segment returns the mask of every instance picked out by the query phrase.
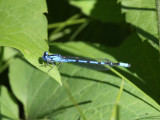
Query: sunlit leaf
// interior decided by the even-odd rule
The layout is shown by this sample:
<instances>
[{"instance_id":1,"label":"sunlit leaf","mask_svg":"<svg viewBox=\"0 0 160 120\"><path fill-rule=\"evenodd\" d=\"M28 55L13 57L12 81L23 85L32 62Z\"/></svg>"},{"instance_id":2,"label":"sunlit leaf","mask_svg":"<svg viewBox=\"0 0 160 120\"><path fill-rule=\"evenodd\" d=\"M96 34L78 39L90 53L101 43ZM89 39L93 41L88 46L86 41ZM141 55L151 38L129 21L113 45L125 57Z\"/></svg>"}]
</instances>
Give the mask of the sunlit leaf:
<instances>
[{"instance_id":1,"label":"sunlit leaf","mask_svg":"<svg viewBox=\"0 0 160 120\"><path fill-rule=\"evenodd\" d=\"M103 119L110 119L111 114L115 104L116 98L120 88L122 80L121 78L110 71L104 72L100 72L76 65L67 63L63 65L63 71L61 72L63 85L68 82L69 88L65 88L65 84L62 87L53 80L46 74L41 72L17 58L11 65L10 70L10 81L11 87L14 93L19 100L23 103L26 117L28 119L47 119L63 120L61 119L70 120L82 119L81 115L70 99L70 95L68 93L66 89L70 89L68 90L71 91L71 95L76 102L83 113L86 119L96 120ZM146 64L139 66L138 61L130 60L133 57L137 56L137 51L140 55L143 51L139 52L140 46L136 46L136 48L129 46L140 41L136 35L132 35L120 48L111 48L103 46L97 45L93 45L80 42L72 42L64 44L57 43L56 45L65 51L61 51L62 54L66 54L84 56L91 55L99 57L100 56L106 57L114 62L118 60L119 61L127 62L131 63L132 67L127 69L119 67L115 69L118 71L130 80L136 84L139 88L132 84L125 80L124 87L121 97L119 101L119 111L120 119L124 120L139 119L144 119L151 120L160 118L159 114L160 108L158 104L152 98L147 95L149 93L145 90L147 86L149 90L153 92L153 88L149 88L146 84L142 83L145 86L140 86L134 81L138 81L140 83L144 76L140 76L139 72L134 70L139 68L144 69L142 66ZM123 47L127 45L132 50L128 51ZM154 79L154 84L158 84L158 77ZM130 39L138 39L130 44ZM150 76L154 77L154 73L150 73L149 77ZM16 76L17 71L20 75ZM143 91L139 90L140 87ZM100 47L102 49L96 49ZM153 78L151 81L153 82Z\"/></svg>"},{"instance_id":2,"label":"sunlit leaf","mask_svg":"<svg viewBox=\"0 0 160 120\"><path fill-rule=\"evenodd\" d=\"M69 0L70 3L75 6L80 8L81 9L83 13L96 19L100 20L104 22L121 22L123 19L123 15L121 13L120 8L120 4L117 3L117 0Z\"/></svg>"},{"instance_id":3,"label":"sunlit leaf","mask_svg":"<svg viewBox=\"0 0 160 120\"><path fill-rule=\"evenodd\" d=\"M44 51L48 51L47 38L47 22L46 18L43 14L47 12L46 4L45 0L27 1L29 0L11 0L5 1L7 0L1 0L0 5L0 33L0 46L6 46L15 48L22 52L24 56L30 63L38 68L43 71L48 72L48 68L43 67L39 67L41 66L39 63L39 58L42 57ZM56 69L51 71L50 71L49 75L51 76L60 83L61 81L59 73Z\"/></svg>"},{"instance_id":4,"label":"sunlit leaf","mask_svg":"<svg viewBox=\"0 0 160 120\"><path fill-rule=\"evenodd\" d=\"M10 93L6 88L7 87L1 86L0 87L0 94L1 92L0 96L1 94L0 99L0 116L1 120L8 120L19 119L18 112L19 112L18 109L18 104L17 106L16 102L13 97Z\"/></svg>"},{"instance_id":5,"label":"sunlit leaf","mask_svg":"<svg viewBox=\"0 0 160 120\"><path fill-rule=\"evenodd\" d=\"M122 11L122 12L126 14L126 21L132 25L136 30L139 35L142 39L143 40L149 40L150 44L158 50L160 50L158 44L159 44L158 39L158 25L156 11L156 6L155 1L151 0L120 0L118 1L121 1L122 7L121 5Z\"/></svg>"}]
</instances>

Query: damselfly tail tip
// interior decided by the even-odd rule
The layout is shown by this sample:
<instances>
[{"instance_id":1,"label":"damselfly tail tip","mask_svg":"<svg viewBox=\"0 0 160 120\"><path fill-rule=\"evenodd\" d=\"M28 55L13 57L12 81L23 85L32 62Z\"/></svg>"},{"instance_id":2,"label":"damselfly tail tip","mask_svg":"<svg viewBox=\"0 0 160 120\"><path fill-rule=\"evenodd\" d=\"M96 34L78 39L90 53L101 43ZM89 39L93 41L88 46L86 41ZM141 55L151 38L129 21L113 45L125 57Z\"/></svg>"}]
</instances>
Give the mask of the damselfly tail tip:
<instances>
[{"instance_id":1,"label":"damselfly tail tip","mask_svg":"<svg viewBox=\"0 0 160 120\"><path fill-rule=\"evenodd\" d=\"M131 67L131 64L128 64L128 67Z\"/></svg>"},{"instance_id":2,"label":"damselfly tail tip","mask_svg":"<svg viewBox=\"0 0 160 120\"><path fill-rule=\"evenodd\" d=\"M131 65L127 63L119 63L120 66L127 67L131 67Z\"/></svg>"}]
</instances>

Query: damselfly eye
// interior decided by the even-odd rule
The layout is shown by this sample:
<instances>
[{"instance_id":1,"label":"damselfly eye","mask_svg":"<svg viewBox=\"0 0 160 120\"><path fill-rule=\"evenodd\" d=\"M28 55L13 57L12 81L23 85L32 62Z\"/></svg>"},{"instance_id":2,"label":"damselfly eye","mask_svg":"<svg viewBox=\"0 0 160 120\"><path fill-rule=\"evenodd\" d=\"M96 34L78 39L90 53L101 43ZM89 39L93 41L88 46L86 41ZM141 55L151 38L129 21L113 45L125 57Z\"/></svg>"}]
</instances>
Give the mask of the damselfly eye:
<instances>
[{"instance_id":1,"label":"damselfly eye","mask_svg":"<svg viewBox=\"0 0 160 120\"><path fill-rule=\"evenodd\" d=\"M44 56L47 56L48 54L48 52L44 52Z\"/></svg>"}]
</instances>

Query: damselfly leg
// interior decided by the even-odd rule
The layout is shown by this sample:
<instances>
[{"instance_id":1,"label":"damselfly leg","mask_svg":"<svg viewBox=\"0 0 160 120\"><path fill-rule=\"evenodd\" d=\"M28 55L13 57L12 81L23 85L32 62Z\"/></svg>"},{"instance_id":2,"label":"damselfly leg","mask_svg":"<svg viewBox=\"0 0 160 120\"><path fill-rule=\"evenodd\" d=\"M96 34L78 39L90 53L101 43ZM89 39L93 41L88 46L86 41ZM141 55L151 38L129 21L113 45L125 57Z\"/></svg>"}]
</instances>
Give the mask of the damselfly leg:
<instances>
[{"instance_id":1,"label":"damselfly leg","mask_svg":"<svg viewBox=\"0 0 160 120\"><path fill-rule=\"evenodd\" d=\"M49 72L49 71L55 67L55 62L50 62L53 66L49 69L48 74ZM48 65L49 67L49 64Z\"/></svg>"},{"instance_id":2,"label":"damselfly leg","mask_svg":"<svg viewBox=\"0 0 160 120\"><path fill-rule=\"evenodd\" d=\"M62 65L62 63L60 62L56 65L58 68L59 71Z\"/></svg>"}]
</instances>

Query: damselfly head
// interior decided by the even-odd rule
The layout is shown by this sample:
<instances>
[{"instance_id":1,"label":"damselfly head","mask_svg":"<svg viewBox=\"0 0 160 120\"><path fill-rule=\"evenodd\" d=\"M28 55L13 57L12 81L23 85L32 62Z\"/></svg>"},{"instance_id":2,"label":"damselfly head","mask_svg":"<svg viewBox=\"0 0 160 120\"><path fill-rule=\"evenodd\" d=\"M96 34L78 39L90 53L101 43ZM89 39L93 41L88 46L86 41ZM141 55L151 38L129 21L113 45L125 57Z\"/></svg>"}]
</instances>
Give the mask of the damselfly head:
<instances>
[{"instance_id":1,"label":"damselfly head","mask_svg":"<svg viewBox=\"0 0 160 120\"><path fill-rule=\"evenodd\" d=\"M43 60L47 61L45 60L47 60L48 52L44 52L43 57L42 55Z\"/></svg>"},{"instance_id":2,"label":"damselfly head","mask_svg":"<svg viewBox=\"0 0 160 120\"><path fill-rule=\"evenodd\" d=\"M44 52L44 56L48 56L48 52Z\"/></svg>"}]
</instances>

